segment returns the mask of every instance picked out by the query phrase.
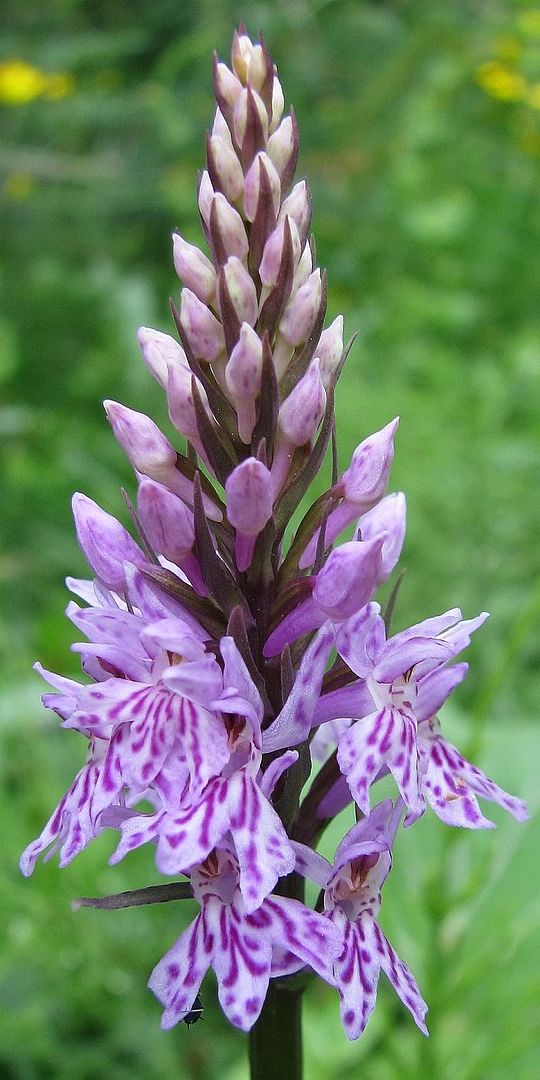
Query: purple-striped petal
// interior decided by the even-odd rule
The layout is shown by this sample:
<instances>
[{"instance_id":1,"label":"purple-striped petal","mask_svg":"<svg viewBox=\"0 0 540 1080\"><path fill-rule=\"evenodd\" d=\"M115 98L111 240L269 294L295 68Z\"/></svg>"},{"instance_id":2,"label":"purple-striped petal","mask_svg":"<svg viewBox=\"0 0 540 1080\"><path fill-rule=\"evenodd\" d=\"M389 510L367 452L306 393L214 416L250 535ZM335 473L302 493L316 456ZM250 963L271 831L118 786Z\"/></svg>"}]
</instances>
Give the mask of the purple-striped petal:
<instances>
[{"instance_id":1,"label":"purple-striped petal","mask_svg":"<svg viewBox=\"0 0 540 1080\"><path fill-rule=\"evenodd\" d=\"M240 870L240 886L246 912L255 911L272 890L279 878L293 872L295 864L295 856L283 825L278 815L245 770L241 770L228 780L228 798L230 810L230 825Z\"/></svg>"},{"instance_id":2,"label":"purple-striped petal","mask_svg":"<svg viewBox=\"0 0 540 1080\"><path fill-rule=\"evenodd\" d=\"M366 815L370 811L369 789L383 764L387 765L409 810L406 823L410 824L424 812L424 801L419 789L417 752L416 747L416 723L413 714L408 711L386 707L357 722L342 735L338 749L338 761L341 771L345 775L355 802Z\"/></svg>"},{"instance_id":3,"label":"purple-striped petal","mask_svg":"<svg viewBox=\"0 0 540 1080\"><path fill-rule=\"evenodd\" d=\"M216 944L214 936L206 927L203 914L200 913L156 966L151 974L148 985L157 998L165 1007L161 1022L162 1029L168 1030L181 1020L188 1014L192 1007L203 979L211 963Z\"/></svg>"},{"instance_id":4,"label":"purple-striped petal","mask_svg":"<svg viewBox=\"0 0 540 1080\"><path fill-rule=\"evenodd\" d=\"M32 875L38 856L49 849L44 861L52 857L59 849L60 853L60 866L64 867L83 850L94 836L101 830L95 826L89 814L90 803L100 769L97 764L90 760L77 774L75 779L46 824L39 837L26 848L20 859L20 869L26 877Z\"/></svg>"},{"instance_id":5,"label":"purple-striped petal","mask_svg":"<svg viewBox=\"0 0 540 1080\"><path fill-rule=\"evenodd\" d=\"M290 694L277 718L263 734L263 749L265 753L297 745L306 739L311 728L316 709L326 665L334 642L335 632L331 623L327 623L319 631L305 653Z\"/></svg>"},{"instance_id":6,"label":"purple-striped petal","mask_svg":"<svg viewBox=\"0 0 540 1080\"><path fill-rule=\"evenodd\" d=\"M409 968L398 956L378 926L374 919L371 923L371 941L375 948L379 963L403 1003L407 1007L421 1032L425 1035L429 1034L425 1022L425 1016L428 1010L428 1006L421 996L418 986Z\"/></svg>"}]
</instances>

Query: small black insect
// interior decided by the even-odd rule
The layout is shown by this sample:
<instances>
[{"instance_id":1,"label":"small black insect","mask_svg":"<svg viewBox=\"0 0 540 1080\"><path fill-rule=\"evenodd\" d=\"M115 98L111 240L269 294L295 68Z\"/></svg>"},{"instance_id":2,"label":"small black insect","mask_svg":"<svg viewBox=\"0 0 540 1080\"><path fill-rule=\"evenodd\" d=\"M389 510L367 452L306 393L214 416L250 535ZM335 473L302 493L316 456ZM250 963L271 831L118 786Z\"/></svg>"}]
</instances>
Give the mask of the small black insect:
<instances>
[{"instance_id":1,"label":"small black insect","mask_svg":"<svg viewBox=\"0 0 540 1080\"><path fill-rule=\"evenodd\" d=\"M182 1020L186 1025L189 1028L202 1019L203 1009L202 1001L200 996L198 993L195 998L191 1009Z\"/></svg>"}]
</instances>

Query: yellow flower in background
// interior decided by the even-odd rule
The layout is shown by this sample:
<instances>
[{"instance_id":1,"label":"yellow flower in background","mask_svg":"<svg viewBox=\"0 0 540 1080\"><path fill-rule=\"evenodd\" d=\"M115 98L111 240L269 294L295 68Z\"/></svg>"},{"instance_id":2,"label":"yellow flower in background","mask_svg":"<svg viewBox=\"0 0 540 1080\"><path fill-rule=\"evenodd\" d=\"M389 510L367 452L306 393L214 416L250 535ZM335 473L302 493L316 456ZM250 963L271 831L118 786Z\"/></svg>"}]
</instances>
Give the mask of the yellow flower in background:
<instances>
[{"instance_id":1,"label":"yellow flower in background","mask_svg":"<svg viewBox=\"0 0 540 1080\"><path fill-rule=\"evenodd\" d=\"M477 81L484 91L491 96L504 101L517 101L523 98L526 88L525 78L519 73L510 69L506 65L494 60L482 65L476 72Z\"/></svg>"},{"instance_id":2,"label":"yellow flower in background","mask_svg":"<svg viewBox=\"0 0 540 1080\"><path fill-rule=\"evenodd\" d=\"M4 181L3 188L3 192L7 199L18 202L25 200L30 194L33 188L34 184L33 178L27 173L18 173L14 172L7 175Z\"/></svg>"},{"instance_id":3,"label":"yellow flower in background","mask_svg":"<svg viewBox=\"0 0 540 1080\"><path fill-rule=\"evenodd\" d=\"M13 59L0 64L0 104L15 106L23 105L45 94L50 100L56 100L73 93L74 83L73 77L68 73L47 73L20 59Z\"/></svg>"},{"instance_id":4,"label":"yellow flower in background","mask_svg":"<svg viewBox=\"0 0 540 1080\"><path fill-rule=\"evenodd\" d=\"M528 86L527 89L525 99L532 109L540 110L540 83L537 82Z\"/></svg>"},{"instance_id":5,"label":"yellow flower in background","mask_svg":"<svg viewBox=\"0 0 540 1080\"><path fill-rule=\"evenodd\" d=\"M24 104L41 95L45 89L46 81L43 73L25 61L16 59L0 64L0 101L6 104L13 105Z\"/></svg>"}]
</instances>

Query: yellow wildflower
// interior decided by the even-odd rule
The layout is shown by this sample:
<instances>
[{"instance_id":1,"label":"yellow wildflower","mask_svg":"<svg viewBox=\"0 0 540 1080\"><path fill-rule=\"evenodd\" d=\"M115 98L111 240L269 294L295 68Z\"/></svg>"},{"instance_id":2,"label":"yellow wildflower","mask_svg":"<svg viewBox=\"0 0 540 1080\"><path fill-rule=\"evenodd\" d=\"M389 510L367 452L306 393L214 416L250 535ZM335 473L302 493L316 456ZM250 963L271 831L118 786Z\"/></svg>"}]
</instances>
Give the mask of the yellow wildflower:
<instances>
[{"instance_id":1,"label":"yellow wildflower","mask_svg":"<svg viewBox=\"0 0 540 1080\"><path fill-rule=\"evenodd\" d=\"M482 65L476 72L477 81L484 91L491 96L504 101L517 101L523 98L526 87L525 78L519 73L512 70L505 65L497 61L492 61Z\"/></svg>"},{"instance_id":2,"label":"yellow wildflower","mask_svg":"<svg viewBox=\"0 0 540 1080\"><path fill-rule=\"evenodd\" d=\"M14 201L22 201L28 197L33 187L33 179L29 174L12 172L6 176L3 186L3 191L6 197Z\"/></svg>"},{"instance_id":3,"label":"yellow wildflower","mask_svg":"<svg viewBox=\"0 0 540 1080\"><path fill-rule=\"evenodd\" d=\"M25 61L18 59L13 59L0 64L0 102L9 105L20 105L29 102L43 93L46 83L46 79L43 73Z\"/></svg>"},{"instance_id":4,"label":"yellow wildflower","mask_svg":"<svg viewBox=\"0 0 540 1080\"><path fill-rule=\"evenodd\" d=\"M528 85L526 91L525 99L532 108L536 110L540 110L540 83L539 82Z\"/></svg>"}]
</instances>

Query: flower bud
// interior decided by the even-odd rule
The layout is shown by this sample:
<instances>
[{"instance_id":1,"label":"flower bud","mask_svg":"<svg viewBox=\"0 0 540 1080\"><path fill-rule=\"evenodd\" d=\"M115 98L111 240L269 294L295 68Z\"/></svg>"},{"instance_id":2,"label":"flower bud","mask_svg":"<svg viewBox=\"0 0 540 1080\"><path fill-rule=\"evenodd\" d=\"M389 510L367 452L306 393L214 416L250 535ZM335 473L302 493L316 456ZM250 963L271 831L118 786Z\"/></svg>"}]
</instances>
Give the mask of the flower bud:
<instances>
[{"instance_id":1,"label":"flower bud","mask_svg":"<svg viewBox=\"0 0 540 1080\"><path fill-rule=\"evenodd\" d=\"M232 149L232 141L229 127L223 114L219 108L216 108L212 129L212 135L221 137Z\"/></svg>"},{"instance_id":2,"label":"flower bud","mask_svg":"<svg viewBox=\"0 0 540 1080\"><path fill-rule=\"evenodd\" d=\"M379 583L387 579L397 563L400 556L404 540L406 527L406 503L405 496L402 492L391 494L383 498L370 510L359 519L357 527L358 531L358 538L364 541L368 541L377 536L382 537L381 563Z\"/></svg>"},{"instance_id":3,"label":"flower bud","mask_svg":"<svg viewBox=\"0 0 540 1080\"><path fill-rule=\"evenodd\" d=\"M293 122L291 116L286 116L281 122L269 139L267 147L267 152L281 178L288 165L292 156L295 152L297 143Z\"/></svg>"},{"instance_id":4,"label":"flower bud","mask_svg":"<svg viewBox=\"0 0 540 1080\"><path fill-rule=\"evenodd\" d=\"M280 212L280 218L289 215L295 220L302 243L306 240L309 230L311 219L311 196L308 188L306 182L302 180L297 183L282 204Z\"/></svg>"},{"instance_id":5,"label":"flower bud","mask_svg":"<svg viewBox=\"0 0 540 1080\"><path fill-rule=\"evenodd\" d=\"M193 515L180 498L170 492L162 485L146 477L140 481L137 499L137 508L139 517L147 539L153 550L180 566L191 552L194 544L194 536Z\"/></svg>"},{"instance_id":6,"label":"flower bud","mask_svg":"<svg viewBox=\"0 0 540 1080\"><path fill-rule=\"evenodd\" d=\"M92 500L83 494L75 493L72 499L72 507L78 541L88 563L92 569L108 589L121 593L125 589L123 566L124 560L140 566L145 560L143 553L131 536L121 523Z\"/></svg>"},{"instance_id":7,"label":"flower bud","mask_svg":"<svg viewBox=\"0 0 540 1080\"><path fill-rule=\"evenodd\" d=\"M310 245L306 242L294 274L293 283L291 293L292 299L298 291L308 280L313 270L313 260Z\"/></svg>"},{"instance_id":8,"label":"flower bud","mask_svg":"<svg viewBox=\"0 0 540 1080\"><path fill-rule=\"evenodd\" d=\"M169 365L187 367L187 361L184 350L178 342L169 335L147 327L141 327L138 331L137 337L145 365L163 389L167 389Z\"/></svg>"},{"instance_id":9,"label":"flower bud","mask_svg":"<svg viewBox=\"0 0 540 1080\"><path fill-rule=\"evenodd\" d=\"M324 387L328 388L343 353L343 316L340 315L322 332L314 354L319 358L320 364L321 377Z\"/></svg>"},{"instance_id":10,"label":"flower bud","mask_svg":"<svg viewBox=\"0 0 540 1080\"><path fill-rule=\"evenodd\" d=\"M223 193L216 193L212 201L211 211L209 211L209 223L211 221L226 257L235 256L241 260L247 257L249 245L244 224L240 215L228 202Z\"/></svg>"},{"instance_id":11,"label":"flower bud","mask_svg":"<svg viewBox=\"0 0 540 1080\"><path fill-rule=\"evenodd\" d=\"M318 267L299 289L286 308L279 325L280 333L287 343L295 347L306 341L312 329L321 301L322 287L320 271Z\"/></svg>"},{"instance_id":12,"label":"flower bud","mask_svg":"<svg viewBox=\"0 0 540 1080\"><path fill-rule=\"evenodd\" d=\"M240 260L236 256L231 256L222 268L220 272L226 283L229 295L240 322L246 322L253 326L256 321L258 313L258 301L254 282Z\"/></svg>"},{"instance_id":13,"label":"flower bud","mask_svg":"<svg viewBox=\"0 0 540 1080\"><path fill-rule=\"evenodd\" d=\"M318 359L314 358L305 374L298 382L291 393L281 405L278 416L278 426L287 443L292 446L299 447L310 441L315 433L323 415L326 403L326 394L320 378L319 364Z\"/></svg>"},{"instance_id":14,"label":"flower bud","mask_svg":"<svg viewBox=\"0 0 540 1080\"><path fill-rule=\"evenodd\" d=\"M259 337L249 324L245 322L241 326L239 339L232 352L225 370L226 385L237 412L239 434L242 441L247 444L250 442L256 418L255 400L260 391L262 371L262 344Z\"/></svg>"},{"instance_id":15,"label":"flower bud","mask_svg":"<svg viewBox=\"0 0 540 1080\"><path fill-rule=\"evenodd\" d=\"M167 394L167 400L170 419L178 431L193 443L198 450L200 441L192 393L192 372L188 366L170 365L168 373ZM205 405L207 401L206 393L203 386L197 382L199 392Z\"/></svg>"},{"instance_id":16,"label":"flower bud","mask_svg":"<svg viewBox=\"0 0 540 1080\"><path fill-rule=\"evenodd\" d=\"M281 84L277 76L274 75L272 97L272 119L270 127L271 132L275 131L281 119L284 108L284 96Z\"/></svg>"},{"instance_id":17,"label":"flower bud","mask_svg":"<svg viewBox=\"0 0 540 1080\"><path fill-rule=\"evenodd\" d=\"M214 363L225 351L225 341L222 326L206 305L202 303L190 289L184 288L181 295L180 321L194 356L198 359L202 359L209 363Z\"/></svg>"},{"instance_id":18,"label":"flower bud","mask_svg":"<svg viewBox=\"0 0 540 1080\"><path fill-rule=\"evenodd\" d=\"M290 216L282 219L270 235L265 245L259 271L260 279L265 286L272 287L277 283L285 239L285 222L289 225L293 249L293 256L296 264L300 258L300 241L296 224Z\"/></svg>"},{"instance_id":19,"label":"flower bud","mask_svg":"<svg viewBox=\"0 0 540 1080\"><path fill-rule=\"evenodd\" d=\"M394 454L394 435L400 419L396 418L382 429L365 439L354 451L350 466L343 474L340 484L347 502L365 505L366 509L380 499L385 491Z\"/></svg>"},{"instance_id":20,"label":"flower bud","mask_svg":"<svg viewBox=\"0 0 540 1080\"><path fill-rule=\"evenodd\" d=\"M216 274L213 266L209 259L196 247L186 242L178 233L173 233L173 259L176 272L183 283L195 293L199 300L205 303L211 303L215 297L216 279Z\"/></svg>"},{"instance_id":21,"label":"flower bud","mask_svg":"<svg viewBox=\"0 0 540 1080\"><path fill-rule=\"evenodd\" d=\"M214 183L224 194L231 203L239 199L242 194L244 186L244 174L238 158L231 144L219 136L213 134L208 141L208 157L209 167Z\"/></svg>"},{"instance_id":22,"label":"flower bud","mask_svg":"<svg viewBox=\"0 0 540 1080\"><path fill-rule=\"evenodd\" d=\"M208 230L210 223L210 213L215 192L207 170L202 173L198 190L198 204L199 212Z\"/></svg>"},{"instance_id":23,"label":"flower bud","mask_svg":"<svg viewBox=\"0 0 540 1080\"><path fill-rule=\"evenodd\" d=\"M242 146L245 137L248 119L248 114L249 110L248 106L249 94L251 95L254 103L265 142L268 136L268 116L267 111L261 98L257 92L250 88L242 88L235 103L234 109L233 122L234 135L238 146Z\"/></svg>"},{"instance_id":24,"label":"flower bud","mask_svg":"<svg viewBox=\"0 0 540 1080\"><path fill-rule=\"evenodd\" d=\"M106 400L103 404L114 434L134 468L145 475L152 476L175 467L177 458L176 452L166 437L149 417L114 401Z\"/></svg>"},{"instance_id":25,"label":"flower bud","mask_svg":"<svg viewBox=\"0 0 540 1080\"><path fill-rule=\"evenodd\" d=\"M310 442L322 418L326 403L326 395L320 377L318 360L314 358L305 374L299 381L279 409L277 432L271 471L275 494L284 484L293 457L294 449Z\"/></svg>"},{"instance_id":26,"label":"flower bud","mask_svg":"<svg viewBox=\"0 0 540 1080\"><path fill-rule=\"evenodd\" d=\"M236 530L236 562L238 570L245 571L251 564L255 540L272 516L273 502L273 491L271 474L264 464L251 456L235 468L228 478L225 486L227 498L227 517Z\"/></svg>"},{"instance_id":27,"label":"flower bud","mask_svg":"<svg viewBox=\"0 0 540 1080\"><path fill-rule=\"evenodd\" d=\"M278 172L267 153L259 152L255 157L245 176L244 189L244 212L247 219L253 223L256 215L261 181L261 168L266 172L273 198L274 208L276 216L279 210L281 195L281 185Z\"/></svg>"},{"instance_id":28,"label":"flower bud","mask_svg":"<svg viewBox=\"0 0 540 1080\"><path fill-rule=\"evenodd\" d=\"M377 536L367 542L353 541L343 544L338 548L331 552L324 566L317 576L313 594L314 599L327 616L336 621L345 620L367 604L379 579L380 558L383 541L382 537Z\"/></svg>"},{"instance_id":29,"label":"flower bud","mask_svg":"<svg viewBox=\"0 0 540 1080\"><path fill-rule=\"evenodd\" d=\"M266 64L262 46L258 44L253 44L246 34L234 34L231 57L233 69L239 80L244 86L248 84L258 90L263 86L266 76Z\"/></svg>"},{"instance_id":30,"label":"flower bud","mask_svg":"<svg viewBox=\"0 0 540 1080\"><path fill-rule=\"evenodd\" d=\"M231 109L233 109L242 91L242 85L238 79L223 62L218 62L216 66L215 73L216 90L219 97L223 99Z\"/></svg>"}]
</instances>

